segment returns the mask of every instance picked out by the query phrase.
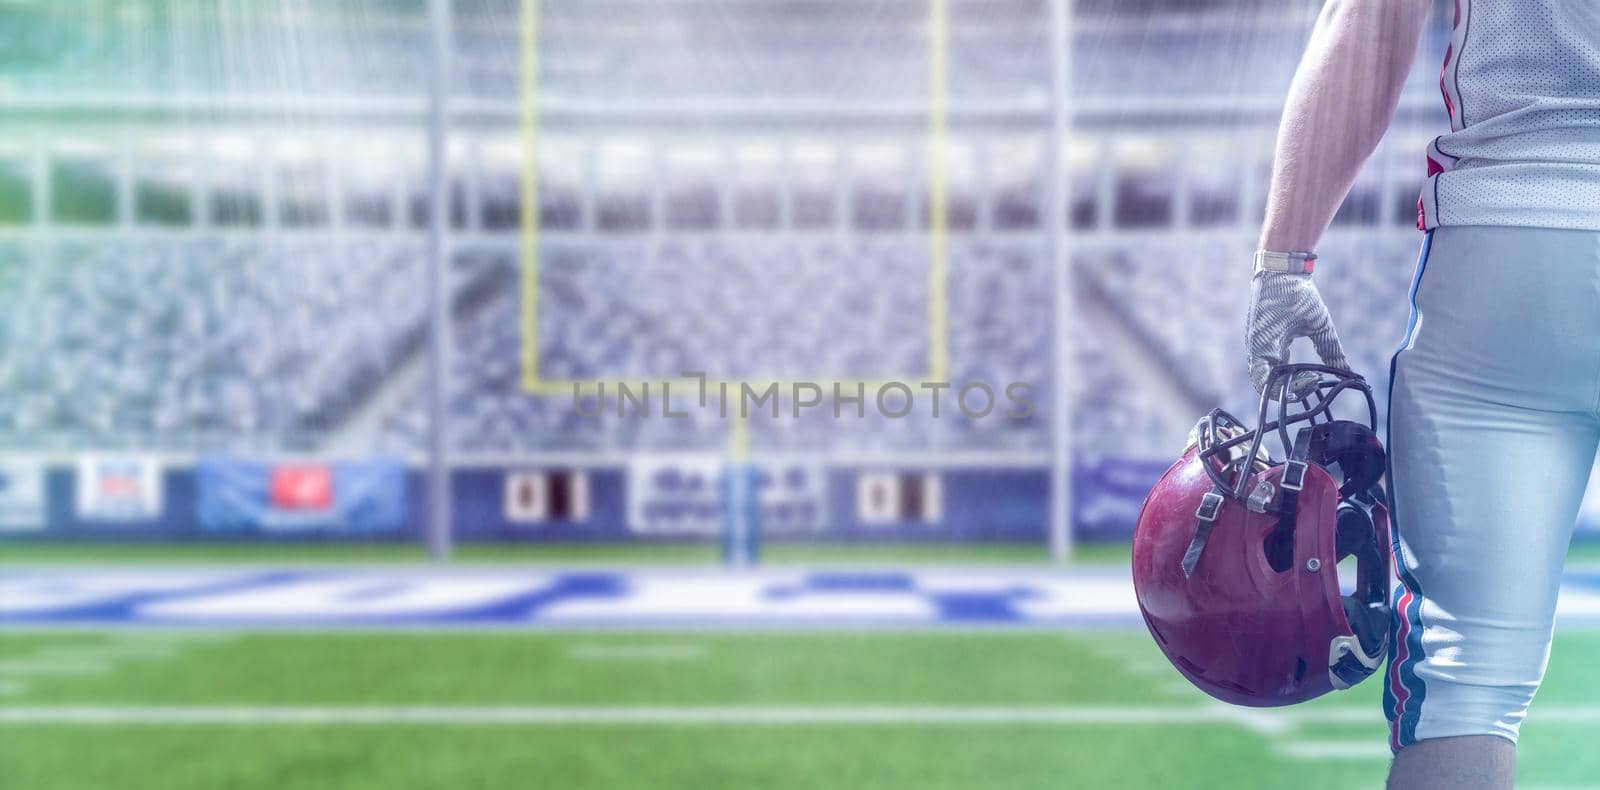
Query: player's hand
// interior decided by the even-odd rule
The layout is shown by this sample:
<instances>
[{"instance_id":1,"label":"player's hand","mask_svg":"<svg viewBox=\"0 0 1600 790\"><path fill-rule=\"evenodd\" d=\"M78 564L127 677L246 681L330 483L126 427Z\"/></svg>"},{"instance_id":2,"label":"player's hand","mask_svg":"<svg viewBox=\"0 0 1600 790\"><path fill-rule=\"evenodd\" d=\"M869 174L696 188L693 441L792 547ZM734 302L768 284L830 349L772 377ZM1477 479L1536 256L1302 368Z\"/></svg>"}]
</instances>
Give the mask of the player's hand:
<instances>
[{"instance_id":1,"label":"player's hand","mask_svg":"<svg viewBox=\"0 0 1600 790\"><path fill-rule=\"evenodd\" d=\"M1258 271L1253 276L1245 339L1250 376L1257 393L1262 391L1272 368L1288 363L1291 343L1300 336L1309 338L1324 365L1348 370L1347 362L1327 308L1309 274ZM1318 376L1307 371L1291 383L1291 392L1302 397Z\"/></svg>"}]
</instances>

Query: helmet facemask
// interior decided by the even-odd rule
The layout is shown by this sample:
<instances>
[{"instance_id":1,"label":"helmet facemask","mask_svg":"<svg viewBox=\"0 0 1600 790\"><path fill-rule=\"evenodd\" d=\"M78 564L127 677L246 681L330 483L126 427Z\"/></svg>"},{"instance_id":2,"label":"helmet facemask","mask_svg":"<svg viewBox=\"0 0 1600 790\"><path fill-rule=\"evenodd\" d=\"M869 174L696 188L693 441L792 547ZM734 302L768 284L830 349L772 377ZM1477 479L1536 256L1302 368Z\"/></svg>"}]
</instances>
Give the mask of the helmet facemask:
<instances>
[{"instance_id":1,"label":"helmet facemask","mask_svg":"<svg viewBox=\"0 0 1600 790\"><path fill-rule=\"evenodd\" d=\"M1388 627L1389 542L1386 497L1379 483L1385 472L1385 454L1376 432L1377 406L1365 380L1348 371L1319 365L1285 365L1271 371L1259 407L1257 428L1251 429L1225 410L1212 410L1191 432L1191 449L1147 501L1135 543L1135 579L1149 626L1179 669L1214 697L1252 706L1286 704L1352 685L1375 672L1385 655ZM1271 621L1227 619L1226 612L1248 611L1251 606L1305 623L1259 638L1283 640L1290 633L1302 634L1280 651L1251 649L1255 674L1234 674L1215 661L1237 649L1217 648L1210 628ZM1331 408L1340 394L1360 391L1367 406L1365 422L1337 419ZM1354 557L1355 573L1341 587L1337 566ZM1184 609L1191 606L1197 630L1186 630ZM1281 656L1290 668L1277 676L1266 668L1286 665L1268 654ZM1201 563L1208 541L1218 556ZM1195 653L1183 646L1185 638L1195 640ZM1161 486L1170 485L1177 498L1168 497ZM1292 390L1296 378L1311 385ZM1247 627L1234 638L1247 638Z\"/></svg>"}]
</instances>

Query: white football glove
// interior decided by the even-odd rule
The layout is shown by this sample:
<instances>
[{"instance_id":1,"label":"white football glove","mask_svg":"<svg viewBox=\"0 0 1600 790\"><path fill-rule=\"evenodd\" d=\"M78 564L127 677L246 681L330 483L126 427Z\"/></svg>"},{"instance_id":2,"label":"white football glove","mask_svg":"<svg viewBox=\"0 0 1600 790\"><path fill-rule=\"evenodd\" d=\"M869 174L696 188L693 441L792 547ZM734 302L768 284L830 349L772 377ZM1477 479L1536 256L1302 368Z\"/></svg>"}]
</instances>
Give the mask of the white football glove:
<instances>
[{"instance_id":1,"label":"white football glove","mask_svg":"<svg viewBox=\"0 0 1600 790\"><path fill-rule=\"evenodd\" d=\"M1250 376L1257 393L1262 391L1272 368L1288 363L1291 342L1300 337L1309 337L1323 364L1342 369L1349 368L1327 308L1309 274L1268 271L1258 271L1253 276L1245 339ZM1291 392L1302 397L1318 378L1314 373L1303 373L1291 385Z\"/></svg>"}]
</instances>

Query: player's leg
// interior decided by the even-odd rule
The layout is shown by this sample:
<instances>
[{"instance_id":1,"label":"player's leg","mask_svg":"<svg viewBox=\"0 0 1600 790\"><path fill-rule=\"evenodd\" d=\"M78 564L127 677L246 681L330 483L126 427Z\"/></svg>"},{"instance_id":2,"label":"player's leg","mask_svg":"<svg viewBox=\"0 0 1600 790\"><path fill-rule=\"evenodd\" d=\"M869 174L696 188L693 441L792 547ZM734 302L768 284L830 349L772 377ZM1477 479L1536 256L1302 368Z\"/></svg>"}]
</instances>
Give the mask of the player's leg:
<instances>
[{"instance_id":1,"label":"player's leg","mask_svg":"<svg viewBox=\"0 0 1600 790\"><path fill-rule=\"evenodd\" d=\"M1391 790L1458 790L1464 788L1512 788L1514 775L1516 748L1512 742L1500 737L1479 735L1420 740L1397 753L1386 785Z\"/></svg>"},{"instance_id":2,"label":"player's leg","mask_svg":"<svg viewBox=\"0 0 1600 790\"><path fill-rule=\"evenodd\" d=\"M1414 286L1413 326L1392 367L1389 423L1390 481L1396 542L1396 615L1384 702L1397 757L1391 773L1391 788L1510 788L1519 726L1544 673L1562 564L1600 435L1595 416L1600 385L1600 233L1505 228L1446 228L1435 231Z\"/></svg>"}]
</instances>

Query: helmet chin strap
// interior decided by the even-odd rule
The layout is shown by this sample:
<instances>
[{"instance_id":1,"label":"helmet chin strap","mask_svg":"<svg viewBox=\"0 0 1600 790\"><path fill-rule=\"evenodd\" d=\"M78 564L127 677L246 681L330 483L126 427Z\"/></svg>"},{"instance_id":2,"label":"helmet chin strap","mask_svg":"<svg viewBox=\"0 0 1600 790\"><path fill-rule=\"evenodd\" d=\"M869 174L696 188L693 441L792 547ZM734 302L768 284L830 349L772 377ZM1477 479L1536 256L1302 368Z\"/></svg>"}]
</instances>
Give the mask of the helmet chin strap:
<instances>
[{"instance_id":1,"label":"helmet chin strap","mask_svg":"<svg viewBox=\"0 0 1600 790\"><path fill-rule=\"evenodd\" d=\"M1295 527L1298 514L1299 498L1307 469L1307 460L1312 442L1313 428L1309 426L1300 429L1296 435L1279 481L1280 492L1276 510L1279 521L1267 539L1270 543L1287 546L1292 558Z\"/></svg>"},{"instance_id":2,"label":"helmet chin strap","mask_svg":"<svg viewBox=\"0 0 1600 790\"><path fill-rule=\"evenodd\" d=\"M1387 652L1387 631L1391 613L1387 601L1387 577L1389 570L1383 550L1376 542L1377 524L1373 514L1383 493L1374 485L1341 502L1337 512L1336 540L1338 556L1355 556L1357 564L1354 594L1341 597L1342 610L1353 635L1336 637L1330 647L1330 680L1336 689L1348 688L1375 672Z\"/></svg>"},{"instance_id":3,"label":"helmet chin strap","mask_svg":"<svg viewBox=\"0 0 1600 790\"><path fill-rule=\"evenodd\" d=\"M1383 549L1377 542L1377 526L1373 514L1382 495L1381 489L1375 486L1341 502L1338 511L1338 520L1354 519L1355 523L1347 531L1342 524L1336 527L1340 556L1355 556L1357 560L1357 573L1355 597L1364 604L1387 604L1389 566Z\"/></svg>"},{"instance_id":4,"label":"helmet chin strap","mask_svg":"<svg viewBox=\"0 0 1600 790\"><path fill-rule=\"evenodd\" d=\"M1374 673L1382 662L1387 648L1380 646L1374 654L1368 654L1356 636L1340 636L1331 640L1329 654L1329 680L1334 689L1339 690L1347 689Z\"/></svg>"},{"instance_id":5,"label":"helmet chin strap","mask_svg":"<svg viewBox=\"0 0 1600 790\"><path fill-rule=\"evenodd\" d=\"M1196 512L1196 526L1194 535L1181 561L1181 567L1186 579L1191 577L1210 535L1212 529L1225 501L1225 489L1214 483L1212 490L1203 495L1201 503Z\"/></svg>"}]
</instances>

